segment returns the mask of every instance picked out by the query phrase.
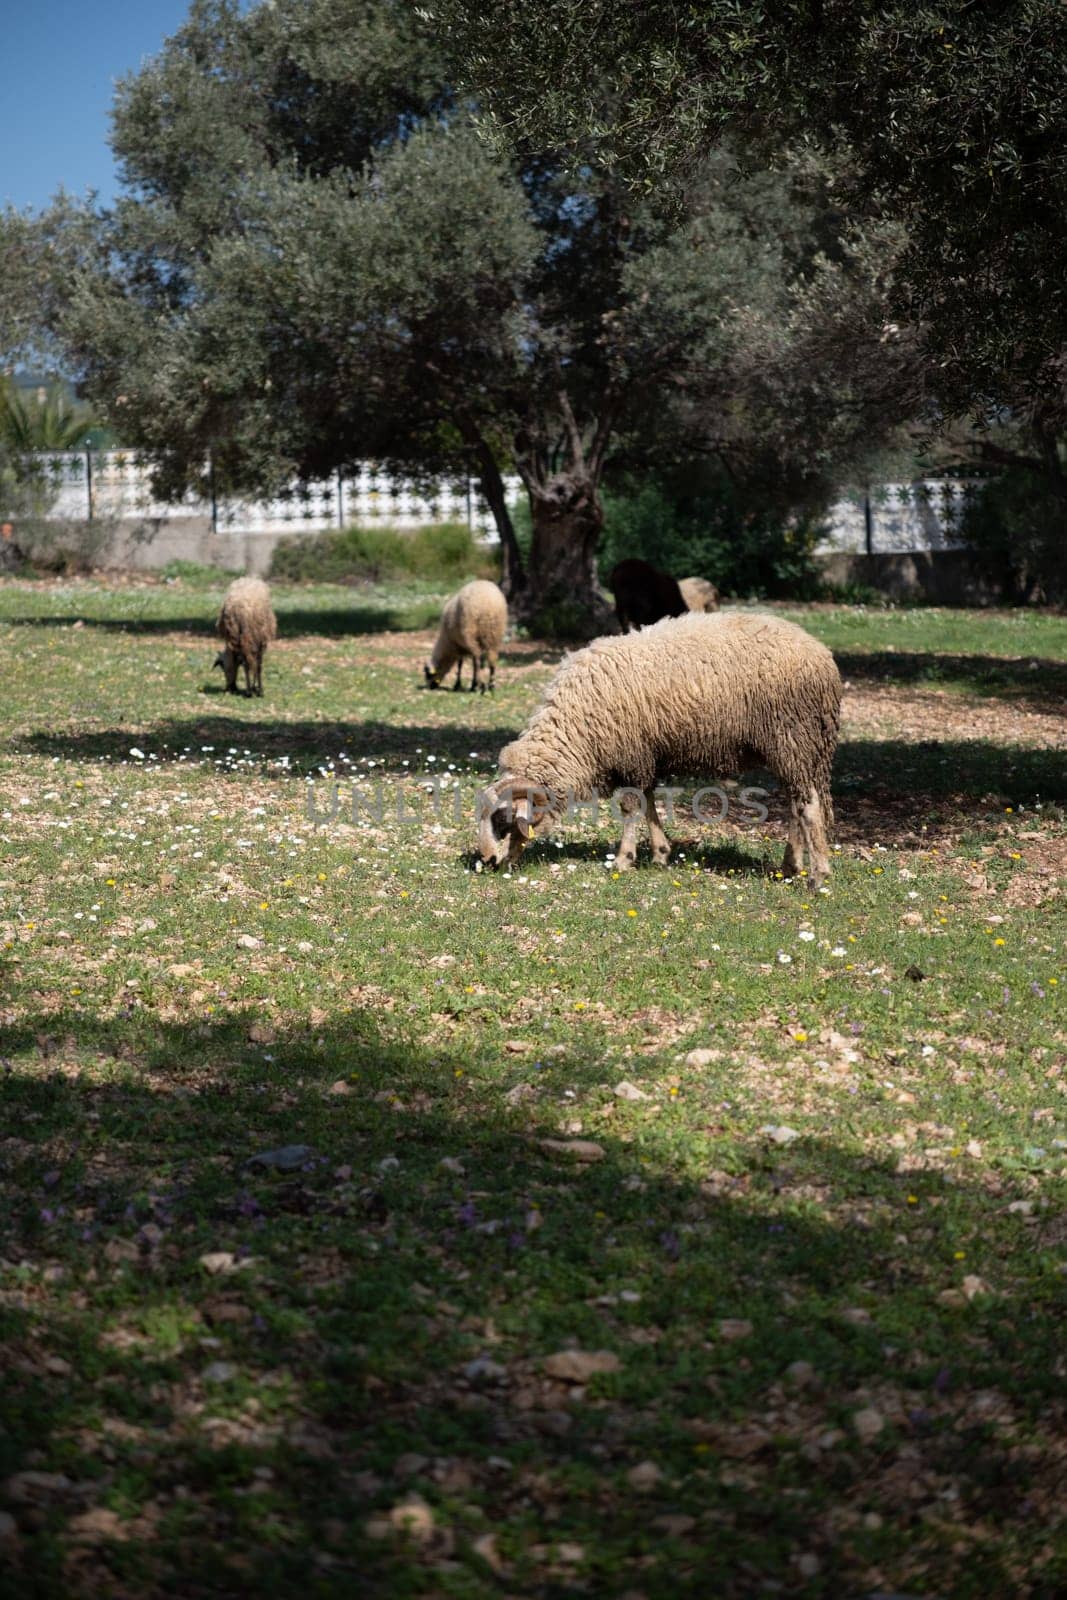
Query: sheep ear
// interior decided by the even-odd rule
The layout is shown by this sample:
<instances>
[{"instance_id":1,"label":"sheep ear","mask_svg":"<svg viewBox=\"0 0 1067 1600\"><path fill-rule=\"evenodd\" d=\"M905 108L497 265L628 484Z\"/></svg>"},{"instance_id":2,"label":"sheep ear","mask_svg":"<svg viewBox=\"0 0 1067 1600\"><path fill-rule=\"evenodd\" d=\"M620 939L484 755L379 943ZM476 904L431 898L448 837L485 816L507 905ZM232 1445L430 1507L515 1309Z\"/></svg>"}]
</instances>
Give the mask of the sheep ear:
<instances>
[{"instance_id":1,"label":"sheep ear","mask_svg":"<svg viewBox=\"0 0 1067 1600\"><path fill-rule=\"evenodd\" d=\"M543 814L551 807L553 797L551 791L543 785L521 779L511 780L507 787L513 803L517 806L520 801L531 808L526 815L534 817L538 811Z\"/></svg>"}]
</instances>

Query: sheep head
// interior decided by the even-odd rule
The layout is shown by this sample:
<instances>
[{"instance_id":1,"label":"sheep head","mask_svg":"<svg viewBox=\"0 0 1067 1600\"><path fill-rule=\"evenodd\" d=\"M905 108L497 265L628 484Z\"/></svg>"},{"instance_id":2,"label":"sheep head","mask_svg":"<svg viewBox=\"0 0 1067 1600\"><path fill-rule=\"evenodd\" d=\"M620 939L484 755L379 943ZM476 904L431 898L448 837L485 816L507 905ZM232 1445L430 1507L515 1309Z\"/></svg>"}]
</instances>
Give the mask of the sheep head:
<instances>
[{"instance_id":1,"label":"sheep head","mask_svg":"<svg viewBox=\"0 0 1067 1600\"><path fill-rule=\"evenodd\" d=\"M501 778L480 796L478 845L481 861L495 869L505 864L516 864L538 825L552 812L552 794L545 786L520 778Z\"/></svg>"},{"instance_id":2,"label":"sheep head","mask_svg":"<svg viewBox=\"0 0 1067 1600\"><path fill-rule=\"evenodd\" d=\"M429 661L423 664L423 669L426 685L430 689L436 689L440 687L441 676Z\"/></svg>"},{"instance_id":3,"label":"sheep head","mask_svg":"<svg viewBox=\"0 0 1067 1600\"><path fill-rule=\"evenodd\" d=\"M231 691L236 685L239 663L234 651L228 646L217 653L212 670L217 668L223 671L226 682L226 688Z\"/></svg>"}]
</instances>

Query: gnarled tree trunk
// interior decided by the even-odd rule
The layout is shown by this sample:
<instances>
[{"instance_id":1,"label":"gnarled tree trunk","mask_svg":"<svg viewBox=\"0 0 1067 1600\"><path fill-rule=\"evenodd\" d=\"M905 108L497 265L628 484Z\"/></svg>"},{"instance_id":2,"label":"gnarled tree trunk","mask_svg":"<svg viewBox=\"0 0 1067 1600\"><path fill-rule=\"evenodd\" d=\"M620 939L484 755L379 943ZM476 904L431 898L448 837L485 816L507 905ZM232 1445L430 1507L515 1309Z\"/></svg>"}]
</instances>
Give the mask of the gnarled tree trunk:
<instances>
[{"instance_id":1,"label":"gnarled tree trunk","mask_svg":"<svg viewBox=\"0 0 1067 1600\"><path fill-rule=\"evenodd\" d=\"M566 621L580 631L586 618L590 637L600 633L610 624L611 613L598 588L595 553L603 527L603 512L597 487L587 473L573 470L556 474L544 483L528 483L533 525L532 540L525 585L517 605L518 615L525 620L536 619L539 613L565 608L574 615Z\"/></svg>"}]
</instances>

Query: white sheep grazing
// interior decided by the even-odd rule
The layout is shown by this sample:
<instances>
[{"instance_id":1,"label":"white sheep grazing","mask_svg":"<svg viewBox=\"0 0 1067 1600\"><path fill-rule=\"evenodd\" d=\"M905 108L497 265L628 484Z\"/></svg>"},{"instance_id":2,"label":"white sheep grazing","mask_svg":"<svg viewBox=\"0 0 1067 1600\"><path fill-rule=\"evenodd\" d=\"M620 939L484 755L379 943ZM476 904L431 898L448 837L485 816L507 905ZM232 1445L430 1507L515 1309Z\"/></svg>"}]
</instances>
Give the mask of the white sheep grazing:
<instances>
[{"instance_id":1,"label":"white sheep grazing","mask_svg":"<svg viewBox=\"0 0 1067 1600\"><path fill-rule=\"evenodd\" d=\"M486 865L515 863L538 825L559 819L570 803L629 789L616 865L621 871L635 864L640 797L644 800L655 862L666 865L670 847L655 807L654 786L669 778L712 778L763 764L779 779L790 802L790 820L783 872L790 877L801 871L805 852L813 881L820 882L829 870L829 835L833 820L830 775L838 734L842 682L830 651L796 625L769 615L688 613L622 636L601 638L564 660L522 735L501 751L499 777L483 796L479 812L479 852Z\"/></svg>"},{"instance_id":2,"label":"white sheep grazing","mask_svg":"<svg viewBox=\"0 0 1067 1600\"><path fill-rule=\"evenodd\" d=\"M427 686L435 690L454 663L457 668L453 690L460 690L463 661L469 658L472 662L471 691L493 689L499 651L504 639L508 620L507 604L504 594L496 584L486 580L472 580L448 601L442 614L438 635L430 659L423 668ZM488 685L479 675L488 662Z\"/></svg>"},{"instance_id":3,"label":"white sheep grazing","mask_svg":"<svg viewBox=\"0 0 1067 1600\"><path fill-rule=\"evenodd\" d=\"M680 591L690 612L703 612L712 613L719 609L720 596L715 586L708 580L698 577L691 577L678 580Z\"/></svg>"},{"instance_id":4,"label":"white sheep grazing","mask_svg":"<svg viewBox=\"0 0 1067 1600\"><path fill-rule=\"evenodd\" d=\"M277 638L277 626L271 603L269 587L261 578L243 577L234 580L224 598L215 630L225 645L212 665L224 671L227 692L236 693L239 667L244 666L247 694L262 696L262 664L267 644Z\"/></svg>"}]
</instances>

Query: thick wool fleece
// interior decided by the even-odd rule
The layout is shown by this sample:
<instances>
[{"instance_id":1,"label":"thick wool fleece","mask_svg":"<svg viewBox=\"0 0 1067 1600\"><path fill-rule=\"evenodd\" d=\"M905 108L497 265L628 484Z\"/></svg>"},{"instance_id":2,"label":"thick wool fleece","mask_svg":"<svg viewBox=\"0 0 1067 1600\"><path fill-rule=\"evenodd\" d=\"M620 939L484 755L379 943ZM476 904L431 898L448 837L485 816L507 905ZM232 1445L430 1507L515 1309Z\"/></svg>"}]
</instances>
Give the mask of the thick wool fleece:
<instances>
[{"instance_id":1,"label":"thick wool fleece","mask_svg":"<svg viewBox=\"0 0 1067 1600\"><path fill-rule=\"evenodd\" d=\"M701 612L713 612L719 609L719 595L715 586L708 580L698 577L691 577L678 580L682 597L690 611Z\"/></svg>"},{"instance_id":2,"label":"thick wool fleece","mask_svg":"<svg viewBox=\"0 0 1067 1600\"><path fill-rule=\"evenodd\" d=\"M776 775L791 799L807 800L814 792L822 803L827 826L833 818L828 790L838 731L842 682L830 651L797 626L769 615L688 613L619 637L604 637L565 659L522 735L500 752L501 783L516 778L547 788L557 801L544 814L558 816L568 794L585 800L626 786L644 792L668 777L717 777L762 764Z\"/></svg>"},{"instance_id":3,"label":"thick wool fleece","mask_svg":"<svg viewBox=\"0 0 1067 1600\"><path fill-rule=\"evenodd\" d=\"M224 598L217 624L217 634L235 657L249 665L260 661L267 644L277 637L277 626L271 603L269 587L261 578L243 577L233 581Z\"/></svg>"},{"instance_id":4,"label":"thick wool fleece","mask_svg":"<svg viewBox=\"0 0 1067 1600\"><path fill-rule=\"evenodd\" d=\"M443 677L457 661L472 657L476 665L487 656L494 665L505 634L508 620L507 603L503 593L497 585L487 580L474 580L466 585L446 603L429 665L437 677Z\"/></svg>"}]
</instances>

